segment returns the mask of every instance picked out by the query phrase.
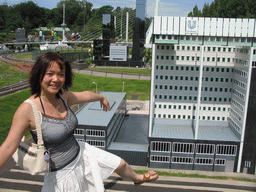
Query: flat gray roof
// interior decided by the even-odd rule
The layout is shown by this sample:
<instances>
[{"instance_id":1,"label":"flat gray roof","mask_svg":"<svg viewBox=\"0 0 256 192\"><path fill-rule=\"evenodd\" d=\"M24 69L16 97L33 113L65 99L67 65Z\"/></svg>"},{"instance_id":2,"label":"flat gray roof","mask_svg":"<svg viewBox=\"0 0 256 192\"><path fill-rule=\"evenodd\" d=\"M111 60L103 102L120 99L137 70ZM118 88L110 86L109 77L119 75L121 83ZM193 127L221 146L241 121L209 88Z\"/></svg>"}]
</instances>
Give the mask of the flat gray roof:
<instances>
[{"instance_id":1,"label":"flat gray roof","mask_svg":"<svg viewBox=\"0 0 256 192\"><path fill-rule=\"evenodd\" d=\"M100 92L101 95L105 96L108 101L109 101L111 108L111 110L107 112L103 111L103 110L100 106L100 102L91 102L82 107L79 111L75 112L78 119L78 124L80 125L93 126L107 127L115 113L122 101L125 97L127 93L121 92Z\"/></svg>"},{"instance_id":2,"label":"flat gray roof","mask_svg":"<svg viewBox=\"0 0 256 192\"><path fill-rule=\"evenodd\" d=\"M148 144L148 120L149 116L147 115L131 114L128 116L126 116L120 130L116 139L115 142L125 143L140 144Z\"/></svg>"},{"instance_id":3,"label":"flat gray roof","mask_svg":"<svg viewBox=\"0 0 256 192\"><path fill-rule=\"evenodd\" d=\"M152 137L156 138L183 139L194 140L194 133L193 129L191 125L177 125L176 123L172 124L167 121L161 121L161 119L156 119L153 128L152 133ZM205 125L203 126L199 126L198 135L198 139L201 140L222 141L233 141L238 142L240 141L237 137L232 131L231 129L225 126L209 126Z\"/></svg>"},{"instance_id":4,"label":"flat gray roof","mask_svg":"<svg viewBox=\"0 0 256 192\"><path fill-rule=\"evenodd\" d=\"M148 115L136 114L131 114L127 116L126 116L119 132L114 142L111 142L110 146L107 148L110 150L117 150L130 151L147 152L148 150L148 143L149 145L148 138L148 121L149 117Z\"/></svg>"}]
</instances>

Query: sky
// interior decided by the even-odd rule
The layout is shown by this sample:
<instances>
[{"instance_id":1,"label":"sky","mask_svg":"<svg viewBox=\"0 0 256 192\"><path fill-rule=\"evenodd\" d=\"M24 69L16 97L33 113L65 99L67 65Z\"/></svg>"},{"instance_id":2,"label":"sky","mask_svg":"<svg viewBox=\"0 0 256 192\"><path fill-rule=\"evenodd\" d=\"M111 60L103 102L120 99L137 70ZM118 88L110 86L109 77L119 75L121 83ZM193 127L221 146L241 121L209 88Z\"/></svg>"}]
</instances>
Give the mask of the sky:
<instances>
[{"instance_id":1,"label":"sky","mask_svg":"<svg viewBox=\"0 0 256 192\"><path fill-rule=\"evenodd\" d=\"M202 9L204 4L207 3L212 4L210 3L214 0L160 0L159 3L159 8L158 15L161 16L187 16L189 12L193 10L194 6L196 5L201 9ZM92 3L93 4L93 8L97 8L101 7L105 5L109 5L115 8L118 6L122 8L126 7L130 7L134 9L136 6L136 0L87 0L87 1ZM43 7L50 9L56 8L58 2L62 1L60 0L31 0L38 5L38 6ZM158 0L147 0L146 7L146 16L149 17L154 16L155 11L154 10L156 6L156 1ZM11 5L18 4L21 2L25 2L28 0L0 0L0 4L6 4Z\"/></svg>"}]
</instances>

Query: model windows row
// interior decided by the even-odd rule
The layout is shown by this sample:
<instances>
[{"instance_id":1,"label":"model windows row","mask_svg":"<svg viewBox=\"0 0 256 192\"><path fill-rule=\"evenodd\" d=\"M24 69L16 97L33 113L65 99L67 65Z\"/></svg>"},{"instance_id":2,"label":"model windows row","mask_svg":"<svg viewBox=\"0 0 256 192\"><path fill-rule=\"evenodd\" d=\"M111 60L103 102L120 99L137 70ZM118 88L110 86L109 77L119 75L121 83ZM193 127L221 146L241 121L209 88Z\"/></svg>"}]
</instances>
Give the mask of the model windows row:
<instances>
[{"instance_id":1,"label":"model windows row","mask_svg":"<svg viewBox=\"0 0 256 192\"><path fill-rule=\"evenodd\" d=\"M201 57L195 56L177 56L161 55L157 55L156 58L158 60L170 60L175 61L173 60L178 61L201 61ZM234 58L227 57L229 58L223 57L203 57L203 61L212 62L230 62L228 63L232 62L232 63L234 62Z\"/></svg>"},{"instance_id":2,"label":"model windows row","mask_svg":"<svg viewBox=\"0 0 256 192\"><path fill-rule=\"evenodd\" d=\"M167 85L155 85L155 89L158 90L158 89L163 90L161 89L170 90L178 90L193 91L197 91L198 89L198 87L188 86L175 86L169 85L171 86ZM213 88L215 87L202 87L201 89L202 91L219 92L231 92L232 90L232 88L227 88L217 87Z\"/></svg>"},{"instance_id":3,"label":"model windows row","mask_svg":"<svg viewBox=\"0 0 256 192\"><path fill-rule=\"evenodd\" d=\"M242 117L235 111L231 108L230 111L233 116L239 121L241 122L242 121Z\"/></svg>"},{"instance_id":4,"label":"model windows row","mask_svg":"<svg viewBox=\"0 0 256 192\"><path fill-rule=\"evenodd\" d=\"M103 147L104 149L105 145L105 141L99 140L86 140L87 143L93 146L98 147Z\"/></svg>"},{"instance_id":5,"label":"model windows row","mask_svg":"<svg viewBox=\"0 0 256 192\"><path fill-rule=\"evenodd\" d=\"M78 129L75 129L73 134L77 136L84 136L84 131L86 130L82 129L76 128Z\"/></svg>"},{"instance_id":6,"label":"model windows row","mask_svg":"<svg viewBox=\"0 0 256 192\"><path fill-rule=\"evenodd\" d=\"M244 70L234 69L234 73L246 78L247 78L247 72L243 71Z\"/></svg>"},{"instance_id":7,"label":"model windows row","mask_svg":"<svg viewBox=\"0 0 256 192\"><path fill-rule=\"evenodd\" d=\"M176 44L178 45L157 45L157 50L173 50L178 51L176 50L189 51L201 51L201 46L187 45L180 45ZM220 46L222 47L205 46L204 49L204 51L213 52L235 52L236 50L236 48L232 47L226 47Z\"/></svg>"},{"instance_id":8,"label":"model windows row","mask_svg":"<svg viewBox=\"0 0 256 192\"><path fill-rule=\"evenodd\" d=\"M253 38L247 37L229 37L211 36L198 36L190 35L192 36L182 35L156 35L155 37L158 41L159 39L164 40L171 40L178 41L176 40L187 41L200 41L217 42L224 42L245 43L249 43L253 41ZM254 42L256 42L256 38L254 38Z\"/></svg>"},{"instance_id":9,"label":"model windows row","mask_svg":"<svg viewBox=\"0 0 256 192\"><path fill-rule=\"evenodd\" d=\"M155 95L155 99L162 99L167 100L167 99L171 100L188 101L197 101L197 96L185 96L169 95ZM201 101L219 102L230 102L231 100L230 98L216 97L201 97Z\"/></svg>"},{"instance_id":10,"label":"model windows row","mask_svg":"<svg viewBox=\"0 0 256 192\"><path fill-rule=\"evenodd\" d=\"M256 66L256 61L253 61L252 63L252 67L255 68Z\"/></svg>"},{"instance_id":11,"label":"model windows row","mask_svg":"<svg viewBox=\"0 0 256 192\"><path fill-rule=\"evenodd\" d=\"M195 153L198 154L213 155L215 152L217 155L221 155L234 156L237 154L237 146L235 145L214 144L198 143L195 146L195 143L188 143L176 142L170 143L172 142L156 141L151 141L151 145L150 148L151 152L155 152L182 153L191 154Z\"/></svg>"},{"instance_id":12,"label":"model windows row","mask_svg":"<svg viewBox=\"0 0 256 192\"><path fill-rule=\"evenodd\" d=\"M244 106L242 105L234 99L231 99L231 104L235 106L241 111L243 112L244 110Z\"/></svg>"},{"instance_id":13,"label":"model windows row","mask_svg":"<svg viewBox=\"0 0 256 192\"><path fill-rule=\"evenodd\" d=\"M247 48L237 48L236 51L237 53L248 54L249 53L249 49Z\"/></svg>"},{"instance_id":14,"label":"model windows row","mask_svg":"<svg viewBox=\"0 0 256 192\"><path fill-rule=\"evenodd\" d=\"M185 71L199 71L199 67L191 66L176 66L160 65L156 65L156 69L159 70L157 69L164 70L168 70ZM204 66L203 71L210 72L227 72L225 73L233 72L233 69L232 68L216 67L205 67Z\"/></svg>"},{"instance_id":15,"label":"model windows row","mask_svg":"<svg viewBox=\"0 0 256 192\"><path fill-rule=\"evenodd\" d=\"M190 76L175 76L159 75L154 76L157 77L154 79L158 80L156 79L163 80L170 80L185 81L183 80L188 81L198 81L199 78L198 77ZM203 81L208 82L226 82L224 83L232 82L232 78L227 78L211 77L203 77Z\"/></svg>"},{"instance_id":16,"label":"model windows row","mask_svg":"<svg viewBox=\"0 0 256 192\"><path fill-rule=\"evenodd\" d=\"M228 119L230 126L231 126L235 129L240 133L241 133L242 128L231 118Z\"/></svg>"},{"instance_id":17,"label":"model windows row","mask_svg":"<svg viewBox=\"0 0 256 192\"><path fill-rule=\"evenodd\" d=\"M246 84L238 80L234 79L233 80L234 84L235 84L244 89L246 88Z\"/></svg>"},{"instance_id":18,"label":"model windows row","mask_svg":"<svg viewBox=\"0 0 256 192\"><path fill-rule=\"evenodd\" d=\"M248 60L236 59L235 58L235 63L238 64L245 66L248 66L249 62Z\"/></svg>"},{"instance_id":19,"label":"model windows row","mask_svg":"<svg viewBox=\"0 0 256 192\"><path fill-rule=\"evenodd\" d=\"M99 130L87 129L86 132L86 136L97 137L105 137L105 131Z\"/></svg>"},{"instance_id":20,"label":"model windows row","mask_svg":"<svg viewBox=\"0 0 256 192\"><path fill-rule=\"evenodd\" d=\"M165 104L155 104L155 109L166 109L183 110L197 110L197 106L193 105L177 105L173 104L175 105L167 104L169 105ZM230 108L228 107L223 107L207 106L202 106L201 105L200 110L207 111L223 111L221 112L229 111Z\"/></svg>"},{"instance_id":21,"label":"model windows row","mask_svg":"<svg viewBox=\"0 0 256 192\"><path fill-rule=\"evenodd\" d=\"M244 101L245 99L245 95L242 93L234 89L232 89L233 94L235 95L239 98Z\"/></svg>"},{"instance_id":22,"label":"model windows row","mask_svg":"<svg viewBox=\"0 0 256 192\"><path fill-rule=\"evenodd\" d=\"M168 114L164 114L160 113L162 114L154 114L154 117L157 118L162 118L175 119L192 120L192 119L195 120L196 118L196 116L188 115L184 115ZM217 116L219 117L213 116L201 116L200 115L199 120L216 121L228 121L228 117L221 117Z\"/></svg>"},{"instance_id":23,"label":"model windows row","mask_svg":"<svg viewBox=\"0 0 256 192\"><path fill-rule=\"evenodd\" d=\"M191 157L172 157L172 163L181 164L193 164L193 158ZM170 163L170 158L171 157L167 156L152 155L150 156L150 160L151 162L166 163ZM213 159L211 158L195 158L195 164L202 165L213 165ZM220 166L225 166L226 163L226 159L216 159L214 164Z\"/></svg>"}]
</instances>

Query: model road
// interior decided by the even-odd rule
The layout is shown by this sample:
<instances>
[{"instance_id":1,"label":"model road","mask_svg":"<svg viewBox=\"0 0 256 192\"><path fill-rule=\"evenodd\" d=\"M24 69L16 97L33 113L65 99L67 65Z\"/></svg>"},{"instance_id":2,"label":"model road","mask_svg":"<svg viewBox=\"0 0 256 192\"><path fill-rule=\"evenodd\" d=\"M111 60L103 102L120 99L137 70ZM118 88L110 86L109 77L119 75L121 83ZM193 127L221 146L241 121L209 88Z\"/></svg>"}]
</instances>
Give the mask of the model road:
<instances>
[{"instance_id":1,"label":"model road","mask_svg":"<svg viewBox=\"0 0 256 192\"><path fill-rule=\"evenodd\" d=\"M200 178L174 177L166 176L160 176L158 180L154 182L149 182L144 184L140 186L134 186L133 182L125 179L121 179L117 174L112 174L109 179L105 180L105 187L107 192L122 192L126 191L133 192L165 192L169 191L174 192L181 192L185 191L194 192L216 191L233 192L237 192L256 191L256 183L250 182L227 180L206 179ZM32 176L24 170L20 170L18 167L14 167L14 168L7 172L3 174L0 178L0 192L23 192L27 191L36 192L40 192L43 184L43 175Z\"/></svg>"}]
</instances>

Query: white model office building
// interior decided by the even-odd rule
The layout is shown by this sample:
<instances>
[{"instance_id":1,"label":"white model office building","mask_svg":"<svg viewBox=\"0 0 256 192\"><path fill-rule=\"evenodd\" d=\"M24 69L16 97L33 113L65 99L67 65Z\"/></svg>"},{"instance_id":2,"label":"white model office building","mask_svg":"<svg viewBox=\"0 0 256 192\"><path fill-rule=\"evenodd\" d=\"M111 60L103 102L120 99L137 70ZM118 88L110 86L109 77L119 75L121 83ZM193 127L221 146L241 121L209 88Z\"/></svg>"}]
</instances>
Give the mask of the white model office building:
<instances>
[{"instance_id":1,"label":"white model office building","mask_svg":"<svg viewBox=\"0 0 256 192\"><path fill-rule=\"evenodd\" d=\"M151 25L152 33L152 68L149 125L149 167L155 167L177 169L206 170L217 171L233 171L251 173L255 173L255 147L256 129L254 124L256 104L255 68L256 64L256 19L178 17L165 17L155 16Z\"/></svg>"}]
</instances>

